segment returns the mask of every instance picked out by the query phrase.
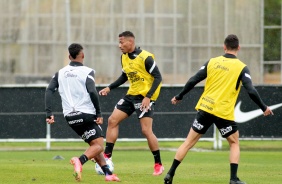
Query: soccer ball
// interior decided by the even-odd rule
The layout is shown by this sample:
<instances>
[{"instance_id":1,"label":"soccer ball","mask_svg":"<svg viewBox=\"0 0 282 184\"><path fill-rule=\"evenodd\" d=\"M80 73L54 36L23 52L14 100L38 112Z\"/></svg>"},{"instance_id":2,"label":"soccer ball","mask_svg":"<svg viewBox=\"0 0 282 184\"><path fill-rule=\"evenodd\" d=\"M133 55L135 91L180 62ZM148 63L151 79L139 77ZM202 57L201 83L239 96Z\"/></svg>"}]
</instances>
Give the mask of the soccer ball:
<instances>
[{"instance_id":1,"label":"soccer ball","mask_svg":"<svg viewBox=\"0 0 282 184\"><path fill-rule=\"evenodd\" d=\"M106 162L107 165L110 171L113 172L114 170L114 165L111 159L105 158ZM95 170L98 175L104 175L104 173L102 169L101 168L98 163L95 163Z\"/></svg>"}]
</instances>

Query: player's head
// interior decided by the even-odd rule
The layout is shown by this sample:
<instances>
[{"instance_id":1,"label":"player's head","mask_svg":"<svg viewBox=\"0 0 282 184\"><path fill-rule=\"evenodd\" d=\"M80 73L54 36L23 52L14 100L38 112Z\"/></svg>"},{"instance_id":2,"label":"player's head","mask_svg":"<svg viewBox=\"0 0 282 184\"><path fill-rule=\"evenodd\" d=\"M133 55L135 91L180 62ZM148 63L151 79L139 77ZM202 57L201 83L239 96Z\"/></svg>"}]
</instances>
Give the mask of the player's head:
<instances>
[{"instance_id":1,"label":"player's head","mask_svg":"<svg viewBox=\"0 0 282 184\"><path fill-rule=\"evenodd\" d=\"M239 50L239 40L237 36L233 34L228 35L225 39L224 42L225 49L231 51L235 51Z\"/></svg>"},{"instance_id":2,"label":"player's head","mask_svg":"<svg viewBox=\"0 0 282 184\"><path fill-rule=\"evenodd\" d=\"M124 53L130 53L134 51L135 47L135 37L133 33L129 31L125 31L119 34L119 46L120 50Z\"/></svg>"},{"instance_id":3,"label":"player's head","mask_svg":"<svg viewBox=\"0 0 282 184\"><path fill-rule=\"evenodd\" d=\"M71 60L82 59L84 58L83 48L80 44L76 43L72 43L68 48L69 54L69 56Z\"/></svg>"}]
</instances>

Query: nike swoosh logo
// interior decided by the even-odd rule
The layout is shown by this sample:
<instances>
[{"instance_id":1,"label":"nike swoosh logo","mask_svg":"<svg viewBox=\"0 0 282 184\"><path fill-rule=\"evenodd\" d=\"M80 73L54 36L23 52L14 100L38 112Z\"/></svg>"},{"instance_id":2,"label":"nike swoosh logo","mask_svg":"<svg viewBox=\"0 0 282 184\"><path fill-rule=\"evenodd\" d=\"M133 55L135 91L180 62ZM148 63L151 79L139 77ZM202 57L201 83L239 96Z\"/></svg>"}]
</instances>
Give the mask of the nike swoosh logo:
<instances>
[{"instance_id":1,"label":"nike swoosh logo","mask_svg":"<svg viewBox=\"0 0 282 184\"><path fill-rule=\"evenodd\" d=\"M263 113L261 109L258 109L247 112L242 112L240 108L241 104L241 101L239 101L235 107L234 113L235 115L235 122L240 123L244 123L257 117L261 115L263 115ZM276 109L282 106L282 103L281 103L274 105L268 107L272 110Z\"/></svg>"}]
</instances>

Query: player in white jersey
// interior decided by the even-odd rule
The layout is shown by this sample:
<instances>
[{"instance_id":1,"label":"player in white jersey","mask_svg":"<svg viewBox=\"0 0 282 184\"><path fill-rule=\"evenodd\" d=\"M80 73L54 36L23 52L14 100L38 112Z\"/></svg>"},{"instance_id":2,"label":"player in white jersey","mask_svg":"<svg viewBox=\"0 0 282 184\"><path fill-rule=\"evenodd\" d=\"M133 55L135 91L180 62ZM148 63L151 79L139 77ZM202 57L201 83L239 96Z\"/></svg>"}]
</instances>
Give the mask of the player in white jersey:
<instances>
[{"instance_id":1,"label":"player in white jersey","mask_svg":"<svg viewBox=\"0 0 282 184\"><path fill-rule=\"evenodd\" d=\"M54 116L52 113L52 101L54 92L58 91L60 95L62 102L63 114L68 124L89 146L83 154L79 158L75 157L71 158L70 162L74 167L74 176L77 181L81 181L82 165L90 159L94 159L101 167L105 175L105 181L120 181L118 177L109 170L103 155L103 133L100 126L103 122L99 101L99 97L95 85L95 81L94 77L95 71L92 69L83 65L84 55L83 48L80 44L74 43L68 46L70 63L61 69L52 78L46 90L45 95L46 123L51 124L55 123Z\"/></svg>"}]
</instances>

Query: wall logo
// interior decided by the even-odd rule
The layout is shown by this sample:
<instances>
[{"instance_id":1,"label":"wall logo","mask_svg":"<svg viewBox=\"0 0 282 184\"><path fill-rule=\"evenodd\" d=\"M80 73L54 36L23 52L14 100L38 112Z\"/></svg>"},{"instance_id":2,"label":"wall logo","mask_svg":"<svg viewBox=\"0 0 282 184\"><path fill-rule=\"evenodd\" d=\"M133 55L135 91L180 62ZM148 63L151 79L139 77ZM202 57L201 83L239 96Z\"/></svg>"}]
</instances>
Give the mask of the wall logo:
<instances>
[{"instance_id":1,"label":"wall logo","mask_svg":"<svg viewBox=\"0 0 282 184\"><path fill-rule=\"evenodd\" d=\"M263 115L263 113L261 109L258 109L247 112L242 112L240 108L242 102L240 100L235 107L235 112L234 110L235 118L235 122L240 123L244 123L253 119L261 115ZM274 105L268 107L272 110L276 109L282 106L282 103L281 103Z\"/></svg>"}]
</instances>

